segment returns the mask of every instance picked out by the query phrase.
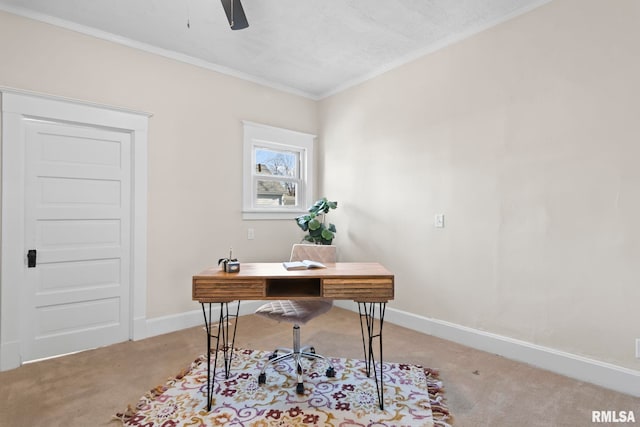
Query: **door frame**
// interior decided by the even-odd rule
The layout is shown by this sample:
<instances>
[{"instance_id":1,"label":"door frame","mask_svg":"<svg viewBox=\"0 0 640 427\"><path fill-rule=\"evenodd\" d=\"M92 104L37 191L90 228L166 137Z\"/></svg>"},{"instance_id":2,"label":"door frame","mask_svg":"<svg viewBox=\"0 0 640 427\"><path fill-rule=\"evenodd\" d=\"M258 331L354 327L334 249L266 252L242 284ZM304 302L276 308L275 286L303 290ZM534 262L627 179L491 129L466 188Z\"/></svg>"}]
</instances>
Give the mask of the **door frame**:
<instances>
[{"instance_id":1,"label":"door frame","mask_svg":"<svg viewBox=\"0 0 640 427\"><path fill-rule=\"evenodd\" d=\"M23 117L38 118L92 126L131 133L131 191L131 254L129 332L129 339L138 340L146 337L147 255L147 166L148 122L151 114L0 87L2 127L2 203L0 233L1 237L0 256L0 371L16 368L22 364L20 348L21 340L20 311L23 285L25 280L26 259L25 236L25 157Z\"/></svg>"}]
</instances>

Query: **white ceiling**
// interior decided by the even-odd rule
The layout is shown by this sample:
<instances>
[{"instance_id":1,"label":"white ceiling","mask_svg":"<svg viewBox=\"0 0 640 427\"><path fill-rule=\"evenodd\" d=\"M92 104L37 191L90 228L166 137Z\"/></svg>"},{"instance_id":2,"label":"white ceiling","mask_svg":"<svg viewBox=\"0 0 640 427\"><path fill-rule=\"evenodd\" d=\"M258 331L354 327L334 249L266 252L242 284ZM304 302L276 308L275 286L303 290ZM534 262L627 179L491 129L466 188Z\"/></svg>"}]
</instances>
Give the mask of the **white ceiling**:
<instances>
[{"instance_id":1,"label":"white ceiling","mask_svg":"<svg viewBox=\"0 0 640 427\"><path fill-rule=\"evenodd\" d=\"M167 56L316 99L324 97L358 83L404 63L530 10L551 0L241 0L250 26L238 31L230 30L220 0L0 0L0 9Z\"/></svg>"}]
</instances>

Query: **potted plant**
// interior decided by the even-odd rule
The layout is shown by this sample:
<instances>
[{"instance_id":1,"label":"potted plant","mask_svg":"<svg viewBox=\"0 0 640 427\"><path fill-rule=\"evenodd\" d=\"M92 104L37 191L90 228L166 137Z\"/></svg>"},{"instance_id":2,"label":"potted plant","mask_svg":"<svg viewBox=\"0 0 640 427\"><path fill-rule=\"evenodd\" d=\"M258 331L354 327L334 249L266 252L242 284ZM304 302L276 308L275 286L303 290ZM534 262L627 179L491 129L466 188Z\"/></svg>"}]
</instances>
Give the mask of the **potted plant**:
<instances>
[{"instance_id":1,"label":"potted plant","mask_svg":"<svg viewBox=\"0 0 640 427\"><path fill-rule=\"evenodd\" d=\"M304 231L309 233L304 237L304 241L311 242L317 244L330 245L335 237L336 229L335 225L331 223L325 224L325 215L332 209L337 209L337 201L330 201L325 197L313 204L308 210L308 214L303 215L296 217L297 225Z\"/></svg>"}]
</instances>

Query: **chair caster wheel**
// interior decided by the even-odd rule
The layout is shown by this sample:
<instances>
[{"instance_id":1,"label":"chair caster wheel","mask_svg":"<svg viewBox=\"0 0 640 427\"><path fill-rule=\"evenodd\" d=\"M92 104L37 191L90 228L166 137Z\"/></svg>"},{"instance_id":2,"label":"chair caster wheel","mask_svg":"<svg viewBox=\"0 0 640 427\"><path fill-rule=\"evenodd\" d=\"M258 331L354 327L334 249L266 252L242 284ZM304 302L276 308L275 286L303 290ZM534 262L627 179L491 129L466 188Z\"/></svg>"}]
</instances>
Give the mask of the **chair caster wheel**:
<instances>
[{"instance_id":1,"label":"chair caster wheel","mask_svg":"<svg viewBox=\"0 0 640 427\"><path fill-rule=\"evenodd\" d=\"M261 384L265 384L266 382L266 374L264 373L260 373L258 377L258 383Z\"/></svg>"},{"instance_id":2,"label":"chair caster wheel","mask_svg":"<svg viewBox=\"0 0 640 427\"><path fill-rule=\"evenodd\" d=\"M304 394L304 387L303 383L298 383L296 387L296 390L297 394Z\"/></svg>"},{"instance_id":3,"label":"chair caster wheel","mask_svg":"<svg viewBox=\"0 0 640 427\"><path fill-rule=\"evenodd\" d=\"M267 359L271 360L275 359L277 356L277 351L275 351L267 357L269 358Z\"/></svg>"},{"instance_id":4,"label":"chair caster wheel","mask_svg":"<svg viewBox=\"0 0 640 427\"><path fill-rule=\"evenodd\" d=\"M334 368L332 367L328 367L326 371L326 376L331 378L335 377L336 373Z\"/></svg>"}]
</instances>

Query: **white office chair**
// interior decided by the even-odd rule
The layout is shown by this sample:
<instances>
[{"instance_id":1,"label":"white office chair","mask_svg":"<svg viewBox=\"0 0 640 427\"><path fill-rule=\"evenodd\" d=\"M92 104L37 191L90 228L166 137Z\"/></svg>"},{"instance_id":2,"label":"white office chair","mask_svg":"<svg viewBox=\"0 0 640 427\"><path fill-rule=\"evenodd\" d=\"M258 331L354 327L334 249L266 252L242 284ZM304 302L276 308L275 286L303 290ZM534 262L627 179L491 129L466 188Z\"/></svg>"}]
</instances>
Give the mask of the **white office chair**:
<instances>
[{"instance_id":1,"label":"white office chair","mask_svg":"<svg viewBox=\"0 0 640 427\"><path fill-rule=\"evenodd\" d=\"M330 310L333 304L332 300L276 300L265 304L256 310L256 314L265 317L294 324L293 329L293 348L278 348L272 353L260 372L258 379L259 384L266 383L266 370L268 366L274 365L283 360L294 359L296 364L297 380L296 392L300 394L304 393L302 358L324 360L328 366L326 373L327 377L335 377L335 370L329 359L315 353L314 346L300 346L300 324L305 324L310 320L325 313ZM336 263L336 247L331 245L295 244L292 249L290 261L314 260L323 263ZM284 354L278 355L279 351Z\"/></svg>"}]
</instances>

